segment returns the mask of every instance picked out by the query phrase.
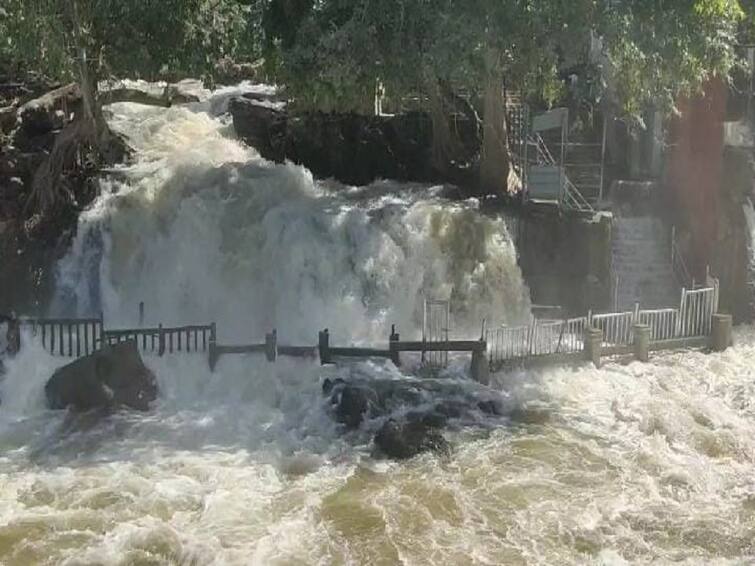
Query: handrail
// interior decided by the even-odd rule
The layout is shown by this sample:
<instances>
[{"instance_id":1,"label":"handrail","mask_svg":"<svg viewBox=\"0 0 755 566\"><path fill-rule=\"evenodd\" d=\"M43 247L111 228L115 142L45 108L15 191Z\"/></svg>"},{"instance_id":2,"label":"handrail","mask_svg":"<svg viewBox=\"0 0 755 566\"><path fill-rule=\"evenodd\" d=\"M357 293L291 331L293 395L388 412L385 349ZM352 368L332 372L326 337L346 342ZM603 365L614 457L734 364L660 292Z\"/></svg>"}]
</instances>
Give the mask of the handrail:
<instances>
[{"instance_id":1,"label":"handrail","mask_svg":"<svg viewBox=\"0 0 755 566\"><path fill-rule=\"evenodd\" d=\"M584 212L594 212L594 208L581 193L573 182L568 178L564 171L563 175L564 183L564 193L561 200L562 204L568 208ZM537 162L553 166L559 166L539 132L532 135L537 151Z\"/></svg>"},{"instance_id":2,"label":"handrail","mask_svg":"<svg viewBox=\"0 0 755 566\"><path fill-rule=\"evenodd\" d=\"M683 255L679 249L679 248L676 236L676 227L672 225L671 236L671 264L673 273L678 285L684 288L695 288L695 281L691 274Z\"/></svg>"}]
</instances>

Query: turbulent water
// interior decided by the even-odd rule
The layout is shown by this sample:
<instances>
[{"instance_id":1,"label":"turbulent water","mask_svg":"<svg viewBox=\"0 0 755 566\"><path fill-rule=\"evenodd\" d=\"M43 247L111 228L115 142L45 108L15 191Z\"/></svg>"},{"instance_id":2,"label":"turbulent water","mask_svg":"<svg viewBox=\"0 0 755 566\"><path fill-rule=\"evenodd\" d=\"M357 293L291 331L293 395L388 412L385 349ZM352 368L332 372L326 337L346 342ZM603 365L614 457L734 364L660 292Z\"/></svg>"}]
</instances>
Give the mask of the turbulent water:
<instances>
[{"instance_id":1,"label":"turbulent water","mask_svg":"<svg viewBox=\"0 0 755 566\"><path fill-rule=\"evenodd\" d=\"M402 464L374 458L369 440L379 421L345 435L328 415L319 385L324 377L334 375L408 379L389 363L366 363L327 369L305 361L226 358L212 374L203 355L147 357L162 390L154 410L146 415L122 413L101 421L45 411L42 388L53 369L62 363L25 337L26 349L9 364L0 391L0 564L510 564L739 563L755 561L755 385L749 361L755 354L755 333L742 331L733 350L716 356L694 353L659 355L651 364L522 372L494 376L509 416L456 425L446 433L453 447L451 455L424 455ZM355 189L316 181L302 167L269 164L235 140L222 111L232 90L205 95L205 102L166 110L124 104L112 108L111 124L127 135L137 151L135 163L106 184L104 194L82 218L73 248L60 266L56 313L89 315L103 311L108 327L134 325L140 300L146 303L147 323L217 322L221 341L252 342L275 326L283 341L313 344L318 330L327 326L338 343L383 343L393 322L405 336L417 335L425 297L452 300L452 336L479 336L481 319L514 321L526 317L528 301L504 221L481 217L474 202L450 202L441 188L380 183ZM466 379L464 359L454 360L447 379Z\"/></svg>"}]
</instances>

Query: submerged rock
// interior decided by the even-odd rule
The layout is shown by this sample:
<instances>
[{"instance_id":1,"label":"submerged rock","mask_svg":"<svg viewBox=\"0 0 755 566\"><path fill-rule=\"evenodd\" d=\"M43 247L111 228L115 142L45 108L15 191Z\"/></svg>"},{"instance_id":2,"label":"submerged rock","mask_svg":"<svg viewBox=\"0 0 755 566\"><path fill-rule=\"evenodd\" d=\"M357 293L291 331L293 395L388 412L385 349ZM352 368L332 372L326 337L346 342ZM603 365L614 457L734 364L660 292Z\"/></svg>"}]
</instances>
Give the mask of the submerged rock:
<instances>
[{"instance_id":1,"label":"submerged rock","mask_svg":"<svg viewBox=\"0 0 755 566\"><path fill-rule=\"evenodd\" d=\"M498 393L477 384L442 380L420 379L377 379L356 377L346 380L340 378L323 380L322 392L328 398L332 417L350 431L361 428L372 434L375 445L382 454L390 458L405 459L426 451L447 452L449 445L442 433L443 429L482 425L491 418L504 416L505 410L503 399ZM375 425L381 425L375 434L371 427Z\"/></svg>"},{"instance_id":2,"label":"submerged rock","mask_svg":"<svg viewBox=\"0 0 755 566\"><path fill-rule=\"evenodd\" d=\"M63 409L70 408L76 411L87 411L95 409L109 409L123 407L144 411L149 410L149 404L156 399L158 390L154 374L145 366L139 354L135 340L106 347L90 355L79 359L57 370L45 386L45 391L49 408L54 409Z\"/></svg>"},{"instance_id":3,"label":"submerged rock","mask_svg":"<svg viewBox=\"0 0 755 566\"><path fill-rule=\"evenodd\" d=\"M411 458L423 452L431 451L443 453L447 453L450 449L449 444L438 429L422 421L415 421L404 423L400 423L390 418L380 429L375 436L374 441L377 448L388 457L398 459L406 459Z\"/></svg>"}]
</instances>

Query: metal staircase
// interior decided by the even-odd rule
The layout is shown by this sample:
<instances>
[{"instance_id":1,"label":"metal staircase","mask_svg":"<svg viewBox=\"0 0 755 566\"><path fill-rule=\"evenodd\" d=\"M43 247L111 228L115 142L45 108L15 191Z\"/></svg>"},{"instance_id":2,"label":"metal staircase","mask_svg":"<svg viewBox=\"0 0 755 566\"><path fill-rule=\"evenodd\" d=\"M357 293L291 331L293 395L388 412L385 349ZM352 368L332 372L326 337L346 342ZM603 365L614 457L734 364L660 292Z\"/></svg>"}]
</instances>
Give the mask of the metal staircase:
<instances>
[{"instance_id":1,"label":"metal staircase","mask_svg":"<svg viewBox=\"0 0 755 566\"><path fill-rule=\"evenodd\" d=\"M592 213L596 210L570 179L564 166L553 155L539 132L532 132L527 139L527 147L533 149L534 157L533 161L528 163L527 187L528 191L528 200L535 202L549 202L557 205L565 209L585 213Z\"/></svg>"}]
</instances>

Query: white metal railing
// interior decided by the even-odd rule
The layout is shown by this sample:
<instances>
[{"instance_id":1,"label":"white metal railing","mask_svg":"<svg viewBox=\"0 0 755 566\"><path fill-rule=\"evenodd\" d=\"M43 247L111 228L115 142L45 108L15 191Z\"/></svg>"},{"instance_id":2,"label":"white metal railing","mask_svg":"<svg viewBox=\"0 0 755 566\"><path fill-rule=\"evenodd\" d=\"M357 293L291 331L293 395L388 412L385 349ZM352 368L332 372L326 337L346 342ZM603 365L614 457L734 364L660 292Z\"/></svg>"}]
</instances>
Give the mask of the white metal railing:
<instances>
[{"instance_id":1,"label":"white metal railing","mask_svg":"<svg viewBox=\"0 0 755 566\"><path fill-rule=\"evenodd\" d=\"M673 273L679 287L686 288L695 288L695 282L691 274L684 257L679 248L677 240L676 227L673 225L671 233L671 264Z\"/></svg>"},{"instance_id":2,"label":"white metal railing","mask_svg":"<svg viewBox=\"0 0 755 566\"><path fill-rule=\"evenodd\" d=\"M488 353L491 364L530 357L581 352L584 348L584 335L587 328L597 328L603 331L603 347L630 347L634 339L634 325L641 324L649 327L651 343L656 343L688 338L699 338L709 336L712 329L712 317L718 310L719 293L717 280L710 278L711 287L694 290L683 290L679 308L641 310L638 304L634 311L596 314L589 314L585 317L554 321L533 320L530 325L524 326L494 328L483 333L488 345Z\"/></svg>"},{"instance_id":3,"label":"white metal railing","mask_svg":"<svg viewBox=\"0 0 755 566\"><path fill-rule=\"evenodd\" d=\"M591 327L603 330L603 346L626 346L631 344L633 340L633 328L636 318L636 312L622 312L618 313L610 313L594 315L588 318Z\"/></svg>"},{"instance_id":4,"label":"white metal railing","mask_svg":"<svg viewBox=\"0 0 755 566\"><path fill-rule=\"evenodd\" d=\"M491 362L498 362L528 357L530 356L530 338L531 326L521 326L519 327L504 327L488 330L486 335L489 357Z\"/></svg>"},{"instance_id":5,"label":"white metal railing","mask_svg":"<svg viewBox=\"0 0 755 566\"><path fill-rule=\"evenodd\" d=\"M502 327L488 330L485 335L488 345L489 358L491 362L498 362L535 356L581 352L584 347L584 334L587 323L587 316L559 321L542 321L534 320L529 326L509 327Z\"/></svg>"},{"instance_id":6,"label":"white metal railing","mask_svg":"<svg viewBox=\"0 0 755 566\"><path fill-rule=\"evenodd\" d=\"M650 328L650 338L652 342L657 342L671 340L679 337L679 332L680 310L671 308L669 309L643 310L639 312L638 318L639 324L645 325Z\"/></svg>"},{"instance_id":7,"label":"white metal railing","mask_svg":"<svg viewBox=\"0 0 755 566\"><path fill-rule=\"evenodd\" d=\"M683 290L680 308L680 318L679 329L680 337L696 337L707 336L711 333L712 317L718 310L718 285L716 284L713 288L709 288L694 290Z\"/></svg>"}]
</instances>

